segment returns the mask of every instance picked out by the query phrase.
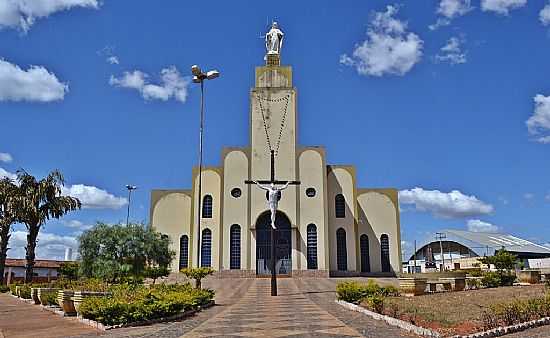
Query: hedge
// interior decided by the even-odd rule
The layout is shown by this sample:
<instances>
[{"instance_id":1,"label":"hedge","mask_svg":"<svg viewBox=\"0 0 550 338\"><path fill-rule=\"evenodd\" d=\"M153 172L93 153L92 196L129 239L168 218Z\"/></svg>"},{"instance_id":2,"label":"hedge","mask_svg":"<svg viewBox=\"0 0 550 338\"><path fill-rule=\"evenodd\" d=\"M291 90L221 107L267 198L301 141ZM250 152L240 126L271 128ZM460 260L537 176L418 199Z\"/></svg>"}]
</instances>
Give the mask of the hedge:
<instances>
[{"instance_id":1,"label":"hedge","mask_svg":"<svg viewBox=\"0 0 550 338\"><path fill-rule=\"evenodd\" d=\"M205 289L195 289L189 283L185 284L177 284L169 285L161 284L148 287L141 285L119 285L111 288L112 297L96 297L86 298L80 306L79 311L82 317L100 322L106 325L112 325L123 324L161 318L171 316L187 310L196 309L198 306L208 304L214 297L214 291Z\"/></svg>"}]
</instances>

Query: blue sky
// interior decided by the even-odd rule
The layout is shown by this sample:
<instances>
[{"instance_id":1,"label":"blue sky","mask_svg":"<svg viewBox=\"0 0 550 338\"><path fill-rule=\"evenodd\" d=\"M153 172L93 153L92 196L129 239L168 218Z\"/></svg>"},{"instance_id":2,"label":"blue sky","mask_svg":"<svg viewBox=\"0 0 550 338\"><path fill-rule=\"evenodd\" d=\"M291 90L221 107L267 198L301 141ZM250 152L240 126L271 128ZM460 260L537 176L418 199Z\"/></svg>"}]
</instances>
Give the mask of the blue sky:
<instances>
[{"instance_id":1,"label":"blue sky","mask_svg":"<svg viewBox=\"0 0 550 338\"><path fill-rule=\"evenodd\" d=\"M39 177L58 167L66 176L67 192L84 200L86 208L46 224L39 245L39 257L59 257L66 245L74 246L77 234L95 221L116 222L126 220L126 183L139 186L132 198L131 219L148 222L150 189L190 187L191 168L197 161L199 91L188 79L191 64L220 69L222 77L207 84L205 163L218 166L222 147L248 144L248 92L253 83L254 67L263 63L264 47L260 35L267 30L267 21L277 20L285 34L282 62L294 66L294 84L299 90L299 144L326 146L329 164L355 164L360 187L395 187L401 191L401 228L406 253L414 240L423 241L441 227L509 232L542 244L550 241L550 136L550 1L521 0L343 1L294 2L164 1L160 3L124 0L7 0L0 5L0 175L11 175L20 167ZM23 256L24 235L21 226L16 226L9 256Z\"/></svg>"}]
</instances>

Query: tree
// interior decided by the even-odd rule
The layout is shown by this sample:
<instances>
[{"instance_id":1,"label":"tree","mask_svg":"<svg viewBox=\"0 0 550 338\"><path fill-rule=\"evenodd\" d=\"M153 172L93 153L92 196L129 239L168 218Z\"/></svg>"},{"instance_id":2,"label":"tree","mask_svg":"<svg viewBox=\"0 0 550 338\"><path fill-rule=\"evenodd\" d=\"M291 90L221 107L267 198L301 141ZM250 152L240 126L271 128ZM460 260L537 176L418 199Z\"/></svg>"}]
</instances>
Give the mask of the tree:
<instances>
[{"instance_id":1,"label":"tree","mask_svg":"<svg viewBox=\"0 0 550 338\"><path fill-rule=\"evenodd\" d=\"M486 264L490 269L490 265L494 265L496 272L490 272L485 275L482 283L486 285L493 285L497 284L503 286L512 285L515 279L515 275L510 271L514 268L518 261L517 256L503 249L496 251L494 255L481 258L480 261L482 264Z\"/></svg>"},{"instance_id":2,"label":"tree","mask_svg":"<svg viewBox=\"0 0 550 338\"><path fill-rule=\"evenodd\" d=\"M195 288L197 289L201 289L202 287L202 279L214 273L213 269L209 267L201 267L199 268L185 268L180 271L182 273L188 278L196 280L195 281Z\"/></svg>"},{"instance_id":3,"label":"tree","mask_svg":"<svg viewBox=\"0 0 550 338\"><path fill-rule=\"evenodd\" d=\"M154 272L145 269L160 268L166 270L176 254L169 249L170 241L169 237L141 224L117 225L111 225L99 223L93 228L86 231L79 237L79 250L82 261L80 271L83 276L101 278L113 281L121 280L130 276L135 279L143 277ZM160 269L155 271L155 275L161 274Z\"/></svg>"},{"instance_id":4,"label":"tree","mask_svg":"<svg viewBox=\"0 0 550 338\"><path fill-rule=\"evenodd\" d=\"M78 262L64 262L60 264L60 267L58 271L61 276L69 280L77 280L78 278L79 264Z\"/></svg>"},{"instance_id":5,"label":"tree","mask_svg":"<svg viewBox=\"0 0 550 338\"><path fill-rule=\"evenodd\" d=\"M9 240L11 236L10 232L12 224L17 223L17 217L16 212L20 209L16 207L18 189L11 179L5 177L0 180L0 287L4 282L4 271L7 254Z\"/></svg>"},{"instance_id":6,"label":"tree","mask_svg":"<svg viewBox=\"0 0 550 338\"><path fill-rule=\"evenodd\" d=\"M58 219L70 211L76 210L81 208L81 203L77 198L61 195L61 189L64 184L64 179L61 173L56 169L46 177L38 181L35 177L22 170L16 172L19 185L20 196L22 197L20 221L26 225L27 231L26 261L25 282L28 283L32 282L35 259L35 252L39 231L46 221L52 218Z\"/></svg>"}]
</instances>

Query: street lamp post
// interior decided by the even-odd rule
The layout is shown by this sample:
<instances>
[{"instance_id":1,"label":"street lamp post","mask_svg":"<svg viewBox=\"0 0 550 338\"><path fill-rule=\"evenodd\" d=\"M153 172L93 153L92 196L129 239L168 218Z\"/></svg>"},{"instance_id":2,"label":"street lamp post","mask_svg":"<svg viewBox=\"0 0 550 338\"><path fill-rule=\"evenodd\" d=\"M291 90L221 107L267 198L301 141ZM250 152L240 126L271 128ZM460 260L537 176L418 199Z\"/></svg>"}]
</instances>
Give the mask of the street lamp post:
<instances>
[{"instance_id":1,"label":"street lamp post","mask_svg":"<svg viewBox=\"0 0 550 338\"><path fill-rule=\"evenodd\" d=\"M137 189L137 186L127 185L126 186L126 187L128 191L128 201L127 216L127 220L126 224L128 227L129 223L130 207L131 199L131 195L132 191Z\"/></svg>"},{"instance_id":2,"label":"street lamp post","mask_svg":"<svg viewBox=\"0 0 550 338\"><path fill-rule=\"evenodd\" d=\"M201 222L202 182L202 163L203 141L204 112L204 80L211 80L219 77L220 73L216 70L211 70L203 73L198 65L193 65L191 68L194 83L200 83L201 92L200 109L200 117L199 140L199 171L198 173L199 177L198 188L197 231L197 267L200 267L200 255L201 235L200 230L201 226Z\"/></svg>"}]
</instances>

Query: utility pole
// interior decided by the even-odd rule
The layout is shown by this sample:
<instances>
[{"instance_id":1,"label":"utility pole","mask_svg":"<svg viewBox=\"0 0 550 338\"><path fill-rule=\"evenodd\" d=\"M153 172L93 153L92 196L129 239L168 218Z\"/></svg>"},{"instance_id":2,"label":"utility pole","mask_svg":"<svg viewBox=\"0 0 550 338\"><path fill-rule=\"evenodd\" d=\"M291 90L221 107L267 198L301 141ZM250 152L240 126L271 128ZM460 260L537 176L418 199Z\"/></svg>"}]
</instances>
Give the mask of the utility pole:
<instances>
[{"instance_id":1,"label":"utility pole","mask_svg":"<svg viewBox=\"0 0 550 338\"><path fill-rule=\"evenodd\" d=\"M441 232L436 232L436 239L439 240L440 248L440 254L442 262L441 266L440 271L444 271L444 263L445 263L444 259L444 255L442 243L442 239L444 239L446 238L446 234Z\"/></svg>"}]
</instances>

